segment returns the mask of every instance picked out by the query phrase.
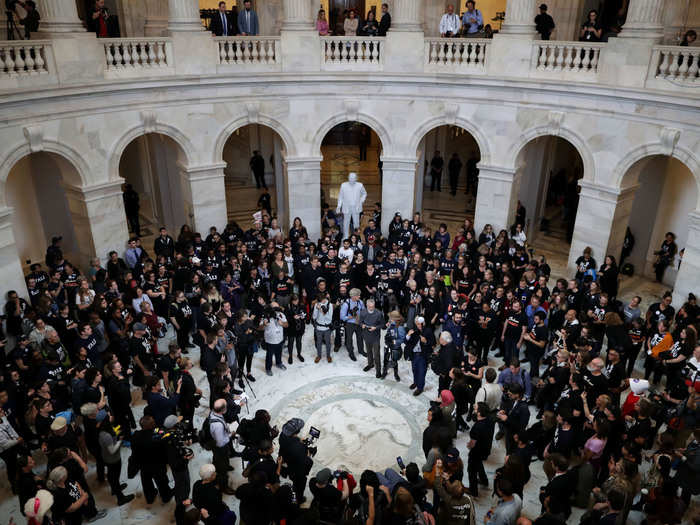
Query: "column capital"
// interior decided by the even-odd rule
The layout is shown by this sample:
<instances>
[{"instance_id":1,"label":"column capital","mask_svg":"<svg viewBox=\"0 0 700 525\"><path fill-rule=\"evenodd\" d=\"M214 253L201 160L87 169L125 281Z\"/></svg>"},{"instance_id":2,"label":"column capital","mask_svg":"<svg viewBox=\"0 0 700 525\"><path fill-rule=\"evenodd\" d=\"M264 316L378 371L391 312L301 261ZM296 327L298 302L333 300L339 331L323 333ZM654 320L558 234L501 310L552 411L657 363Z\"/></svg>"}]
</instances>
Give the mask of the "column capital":
<instances>
[{"instance_id":1,"label":"column capital","mask_svg":"<svg viewBox=\"0 0 700 525\"><path fill-rule=\"evenodd\" d=\"M79 17L75 0L43 0L39 4L38 10L41 17L41 22L39 30L39 34L50 36L59 35L69 33L86 33L86 29Z\"/></svg>"},{"instance_id":2,"label":"column capital","mask_svg":"<svg viewBox=\"0 0 700 525\"><path fill-rule=\"evenodd\" d=\"M418 160L417 158L388 157L381 157L382 165L382 170L406 171L415 172L416 165Z\"/></svg>"},{"instance_id":3,"label":"column capital","mask_svg":"<svg viewBox=\"0 0 700 525\"><path fill-rule=\"evenodd\" d=\"M505 167L484 165L480 163L476 166L479 170L479 179L496 181L507 182L513 182L516 172L515 168L509 168Z\"/></svg>"},{"instance_id":4,"label":"column capital","mask_svg":"<svg viewBox=\"0 0 700 525\"><path fill-rule=\"evenodd\" d=\"M178 163L179 168L188 175L188 179L192 182L196 181L197 182L225 177L224 170L228 164L224 162L220 162L207 165L187 166Z\"/></svg>"},{"instance_id":5,"label":"column capital","mask_svg":"<svg viewBox=\"0 0 700 525\"><path fill-rule=\"evenodd\" d=\"M199 5L198 0L168 0L169 11L168 28L169 32L200 32L204 30L199 15Z\"/></svg>"},{"instance_id":6,"label":"column capital","mask_svg":"<svg viewBox=\"0 0 700 525\"><path fill-rule=\"evenodd\" d=\"M394 0L394 5L392 17L392 23L389 32L423 32L422 16L421 15L422 0ZM378 14L378 18L382 17Z\"/></svg>"}]
</instances>

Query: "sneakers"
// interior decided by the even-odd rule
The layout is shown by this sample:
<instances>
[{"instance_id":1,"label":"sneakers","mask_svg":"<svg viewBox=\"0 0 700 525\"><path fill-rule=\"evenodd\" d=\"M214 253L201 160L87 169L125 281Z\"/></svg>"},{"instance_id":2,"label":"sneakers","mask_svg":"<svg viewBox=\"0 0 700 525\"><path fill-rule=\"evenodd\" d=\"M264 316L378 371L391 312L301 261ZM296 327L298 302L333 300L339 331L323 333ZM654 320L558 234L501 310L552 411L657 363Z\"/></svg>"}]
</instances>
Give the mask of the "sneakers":
<instances>
[{"instance_id":1,"label":"sneakers","mask_svg":"<svg viewBox=\"0 0 700 525\"><path fill-rule=\"evenodd\" d=\"M276 367L282 370L286 370L286 366L284 364L280 363L281 364L277 364Z\"/></svg>"},{"instance_id":2,"label":"sneakers","mask_svg":"<svg viewBox=\"0 0 700 525\"><path fill-rule=\"evenodd\" d=\"M87 523L92 523L99 520L103 518L107 515L107 511L103 509L97 511L96 515L91 518L87 520Z\"/></svg>"},{"instance_id":3,"label":"sneakers","mask_svg":"<svg viewBox=\"0 0 700 525\"><path fill-rule=\"evenodd\" d=\"M257 381L256 380L254 376L251 375L253 374L248 373L246 376L249 381L253 382Z\"/></svg>"},{"instance_id":4,"label":"sneakers","mask_svg":"<svg viewBox=\"0 0 700 525\"><path fill-rule=\"evenodd\" d=\"M373 367L373 365L368 365L363 368L364 373L365 372L366 372L372 369Z\"/></svg>"},{"instance_id":5,"label":"sneakers","mask_svg":"<svg viewBox=\"0 0 700 525\"><path fill-rule=\"evenodd\" d=\"M316 364L320 362L321 361L321 357L319 356L317 356L314 360L314 361Z\"/></svg>"}]
</instances>

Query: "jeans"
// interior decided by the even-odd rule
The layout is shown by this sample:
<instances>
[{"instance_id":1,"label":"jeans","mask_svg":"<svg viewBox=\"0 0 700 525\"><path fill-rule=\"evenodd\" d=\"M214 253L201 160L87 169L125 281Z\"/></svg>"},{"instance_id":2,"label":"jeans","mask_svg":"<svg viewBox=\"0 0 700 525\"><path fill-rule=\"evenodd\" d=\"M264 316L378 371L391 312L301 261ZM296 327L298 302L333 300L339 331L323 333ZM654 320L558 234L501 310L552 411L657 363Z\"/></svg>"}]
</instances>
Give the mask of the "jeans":
<instances>
[{"instance_id":1,"label":"jeans","mask_svg":"<svg viewBox=\"0 0 700 525\"><path fill-rule=\"evenodd\" d=\"M483 459L470 451L468 458L468 467L469 489L472 497L478 497L478 481L487 484L488 480L483 463Z\"/></svg>"},{"instance_id":2,"label":"jeans","mask_svg":"<svg viewBox=\"0 0 700 525\"><path fill-rule=\"evenodd\" d=\"M315 335L316 347L317 353L317 357L322 358L322 348L325 343L326 349L326 356L329 357L331 356L331 329L325 330L316 330Z\"/></svg>"},{"instance_id":3,"label":"jeans","mask_svg":"<svg viewBox=\"0 0 700 525\"><path fill-rule=\"evenodd\" d=\"M381 374L381 357L380 346L379 342L371 342L373 343L366 342L368 366L376 366L376 374L379 375Z\"/></svg>"},{"instance_id":4,"label":"jeans","mask_svg":"<svg viewBox=\"0 0 700 525\"><path fill-rule=\"evenodd\" d=\"M413 382L416 386L417 390L422 391L425 386L425 379L427 371L427 363L425 357L421 354L414 354L412 364L413 378Z\"/></svg>"},{"instance_id":5,"label":"jeans","mask_svg":"<svg viewBox=\"0 0 700 525\"><path fill-rule=\"evenodd\" d=\"M504 339L503 346L504 362L508 367L512 359L516 357L519 358L519 350L517 346L518 339L510 339L506 337Z\"/></svg>"},{"instance_id":6,"label":"jeans","mask_svg":"<svg viewBox=\"0 0 700 525\"><path fill-rule=\"evenodd\" d=\"M283 342L275 344L265 343L266 351L265 366L267 371L270 371L272 367L273 353L275 358L275 362L278 366L282 364L282 360L281 358L283 346Z\"/></svg>"},{"instance_id":7,"label":"jeans","mask_svg":"<svg viewBox=\"0 0 700 525\"><path fill-rule=\"evenodd\" d=\"M217 482L221 490L228 488L228 478L229 456L229 445L227 444L222 447L215 447L213 450L213 465L215 465Z\"/></svg>"},{"instance_id":8,"label":"jeans","mask_svg":"<svg viewBox=\"0 0 700 525\"><path fill-rule=\"evenodd\" d=\"M384 473L380 472L376 472L377 477L379 481L380 485L386 486L389 490L389 492L393 492L393 489L398 483L406 481L400 474L393 469L389 468L384 471Z\"/></svg>"}]
</instances>

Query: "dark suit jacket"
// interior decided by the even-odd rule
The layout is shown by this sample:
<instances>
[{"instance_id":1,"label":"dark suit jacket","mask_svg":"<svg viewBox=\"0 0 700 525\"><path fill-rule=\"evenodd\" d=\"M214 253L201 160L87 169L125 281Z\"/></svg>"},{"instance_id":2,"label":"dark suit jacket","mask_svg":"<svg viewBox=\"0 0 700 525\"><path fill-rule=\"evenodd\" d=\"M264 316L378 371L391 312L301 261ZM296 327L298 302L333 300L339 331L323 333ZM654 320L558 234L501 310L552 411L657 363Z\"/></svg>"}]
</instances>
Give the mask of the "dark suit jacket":
<instances>
[{"instance_id":1,"label":"dark suit jacket","mask_svg":"<svg viewBox=\"0 0 700 525\"><path fill-rule=\"evenodd\" d=\"M379 23L378 36L386 36L387 32L391 25L391 17L389 13L383 14Z\"/></svg>"},{"instance_id":2,"label":"dark suit jacket","mask_svg":"<svg viewBox=\"0 0 700 525\"><path fill-rule=\"evenodd\" d=\"M224 29L221 14L218 10L212 17L210 27L210 31L217 36L224 36ZM230 36L237 34L237 21L234 14L230 12L225 12L226 17L227 35Z\"/></svg>"},{"instance_id":3,"label":"dark suit jacket","mask_svg":"<svg viewBox=\"0 0 700 525\"><path fill-rule=\"evenodd\" d=\"M543 489L540 498L543 504L546 497L550 497L549 505L549 509L552 514L556 514L568 518L571 513L571 506L570 499L576 488L576 484L575 475L570 471L563 474L555 476L549 482Z\"/></svg>"}]
</instances>

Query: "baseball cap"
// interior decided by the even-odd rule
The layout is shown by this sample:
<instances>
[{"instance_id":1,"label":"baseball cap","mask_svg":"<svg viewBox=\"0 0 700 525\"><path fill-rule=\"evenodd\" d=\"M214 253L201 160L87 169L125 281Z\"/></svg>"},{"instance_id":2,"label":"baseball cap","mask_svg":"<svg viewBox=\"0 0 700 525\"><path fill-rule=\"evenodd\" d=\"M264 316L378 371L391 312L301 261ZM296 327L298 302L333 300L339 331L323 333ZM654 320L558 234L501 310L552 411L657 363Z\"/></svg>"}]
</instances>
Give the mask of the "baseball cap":
<instances>
[{"instance_id":1,"label":"baseball cap","mask_svg":"<svg viewBox=\"0 0 700 525\"><path fill-rule=\"evenodd\" d=\"M326 484L331 480L332 476L330 469L326 468L324 468L317 473L316 477L316 481L320 484Z\"/></svg>"},{"instance_id":2,"label":"baseball cap","mask_svg":"<svg viewBox=\"0 0 700 525\"><path fill-rule=\"evenodd\" d=\"M57 431L62 429L67 426L67 420L63 417L59 417L61 416L55 418L53 422L51 423L50 428L53 431Z\"/></svg>"},{"instance_id":3,"label":"baseball cap","mask_svg":"<svg viewBox=\"0 0 700 525\"><path fill-rule=\"evenodd\" d=\"M136 331L145 331L147 328L145 324L141 323L135 323L133 326L133 330Z\"/></svg>"}]
</instances>

